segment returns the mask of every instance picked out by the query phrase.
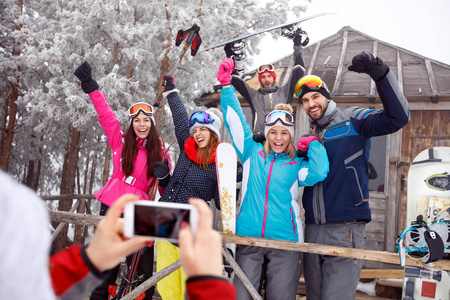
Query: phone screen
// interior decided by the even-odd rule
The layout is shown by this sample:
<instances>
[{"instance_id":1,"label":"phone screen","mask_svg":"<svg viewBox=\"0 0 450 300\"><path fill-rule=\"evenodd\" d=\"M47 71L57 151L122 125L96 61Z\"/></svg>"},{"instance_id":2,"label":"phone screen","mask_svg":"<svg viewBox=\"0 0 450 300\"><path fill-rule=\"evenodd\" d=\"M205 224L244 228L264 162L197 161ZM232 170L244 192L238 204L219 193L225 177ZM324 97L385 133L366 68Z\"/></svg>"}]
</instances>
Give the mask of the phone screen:
<instances>
[{"instance_id":1,"label":"phone screen","mask_svg":"<svg viewBox=\"0 0 450 300\"><path fill-rule=\"evenodd\" d=\"M190 222L190 210L186 209L159 207L137 205L135 206L134 227L134 235L160 237L170 239L178 239L178 234L181 222L183 221Z\"/></svg>"}]
</instances>

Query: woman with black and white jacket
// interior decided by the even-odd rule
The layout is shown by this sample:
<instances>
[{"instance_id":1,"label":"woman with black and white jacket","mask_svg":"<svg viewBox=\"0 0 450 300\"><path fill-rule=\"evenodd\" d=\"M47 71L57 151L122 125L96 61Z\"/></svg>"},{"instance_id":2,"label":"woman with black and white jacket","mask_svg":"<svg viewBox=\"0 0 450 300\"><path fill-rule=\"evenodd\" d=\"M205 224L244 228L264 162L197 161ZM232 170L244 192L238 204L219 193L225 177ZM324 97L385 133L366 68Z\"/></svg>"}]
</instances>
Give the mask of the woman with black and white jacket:
<instances>
[{"instance_id":1,"label":"woman with black and white jacket","mask_svg":"<svg viewBox=\"0 0 450 300\"><path fill-rule=\"evenodd\" d=\"M220 142L220 131L222 123L218 116L220 112L217 108L214 113L212 110L194 112L189 118L186 110L173 83L173 77L165 74L164 79L166 84L163 95L167 98L172 114L175 127L175 133L180 149L180 155L172 176L170 175L168 166L165 176L171 176L170 180L159 201L165 202L188 203L189 198L199 198L208 202L213 198L216 208L220 210L220 202L215 161L217 147ZM163 299L184 299L185 274L180 270L178 270L158 283L158 290ZM178 248L167 242L157 242L157 267L158 271L178 260Z\"/></svg>"}]
</instances>

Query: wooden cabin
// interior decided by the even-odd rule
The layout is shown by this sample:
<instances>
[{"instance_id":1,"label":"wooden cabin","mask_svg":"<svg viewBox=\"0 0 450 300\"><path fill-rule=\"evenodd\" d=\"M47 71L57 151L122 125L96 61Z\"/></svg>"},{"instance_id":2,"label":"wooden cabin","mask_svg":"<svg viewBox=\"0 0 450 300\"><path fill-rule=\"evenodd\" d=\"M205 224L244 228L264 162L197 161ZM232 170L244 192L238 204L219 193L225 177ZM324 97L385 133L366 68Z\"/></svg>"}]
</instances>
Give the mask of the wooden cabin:
<instances>
[{"instance_id":1,"label":"wooden cabin","mask_svg":"<svg viewBox=\"0 0 450 300\"><path fill-rule=\"evenodd\" d=\"M395 241L399 233L410 224L406 224L406 212L407 198L406 191L408 168L414 157L424 149L435 146L450 146L450 66L432 59L374 38L347 26L343 28L333 35L316 43L308 45L304 50L304 57L306 73L320 76L328 85L332 98L340 108L355 106L371 108L383 108L376 90L375 84L368 75L347 71L353 56L363 51L369 52L386 62L396 76L411 107L411 121L399 132L386 136L373 138L370 162L372 167L369 175L370 191L370 205L372 212L372 220L367 226L367 234L366 249L395 252ZM276 68L278 84L282 86L293 65L292 54L272 63ZM298 100L294 98L293 103L296 114L296 134L305 132L309 126L306 115L302 107L298 105ZM220 92L203 96L196 100L197 105L219 106ZM244 75L248 77L246 83L255 88L259 88L258 75L256 70ZM250 109L246 101L240 98L247 119L251 119ZM223 136L229 138L225 128Z\"/></svg>"}]
</instances>

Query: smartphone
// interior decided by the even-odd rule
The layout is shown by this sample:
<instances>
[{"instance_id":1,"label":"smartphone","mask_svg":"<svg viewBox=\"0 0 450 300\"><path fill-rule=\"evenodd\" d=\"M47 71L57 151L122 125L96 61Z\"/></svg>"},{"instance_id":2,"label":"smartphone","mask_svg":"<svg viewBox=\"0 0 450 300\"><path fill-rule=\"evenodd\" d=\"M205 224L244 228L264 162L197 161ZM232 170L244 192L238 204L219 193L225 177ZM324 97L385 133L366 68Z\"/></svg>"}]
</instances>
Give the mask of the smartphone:
<instances>
[{"instance_id":1,"label":"smartphone","mask_svg":"<svg viewBox=\"0 0 450 300\"><path fill-rule=\"evenodd\" d=\"M142 200L126 203L124 211L125 224L124 225L124 235L130 238L139 236L150 237L155 240L165 240L171 242L178 242L178 234L181 222L185 221L189 224L193 234L195 235L198 225L198 211L196 207L189 204L185 204L165 202L158 202Z\"/></svg>"}]
</instances>

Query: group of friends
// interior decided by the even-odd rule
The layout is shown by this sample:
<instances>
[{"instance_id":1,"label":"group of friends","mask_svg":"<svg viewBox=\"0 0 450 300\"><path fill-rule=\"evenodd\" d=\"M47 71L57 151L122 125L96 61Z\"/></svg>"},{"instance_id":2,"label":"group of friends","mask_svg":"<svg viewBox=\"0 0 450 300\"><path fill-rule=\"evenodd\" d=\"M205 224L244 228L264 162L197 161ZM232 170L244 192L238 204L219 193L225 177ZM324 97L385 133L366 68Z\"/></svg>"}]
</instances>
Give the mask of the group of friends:
<instances>
[{"instance_id":1,"label":"group of friends","mask_svg":"<svg viewBox=\"0 0 450 300\"><path fill-rule=\"evenodd\" d=\"M263 65L257 70L261 87L255 90L234 72L235 64L231 58L220 63L217 78L222 86L220 104L221 108L195 112L189 117L171 75L164 76L164 94L172 113L180 155L173 172L169 155L165 152L155 125L154 108L144 101L132 105L128 111L130 125L125 133L97 83L92 77L90 65L86 61L73 73L81 82L81 88L90 97L113 153L114 172L110 179L95 196L101 203L100 215L105 215L89 245L72 247L51 258L51 276L56 295L62 299L74 299L77 291L92 291L90 299L108 299L108 288L115 285L120 258L146 246L139 268L146 280L153 274L153 242L143 239L124 240L119 229L121 210L127 201L150 198L149 191L157 184L162 198L158 201L189 203L191 198L204 199L191 201L200 211L199 230L194 241L187 224L181 225L179 247L158 241L157 254L168 257L156 268L161 269L180 257L184 271L176 275L182 289L187 277L186 292L190 299L253 299L237 275L232 285L222 278L221 237L212 228L212 213L206 203L213 200L216 208L221 210L216 171L216 150L221 138L222 122L226 126L243 167L241 202L236 221L236 235L364 249L366 224L370 221L368 178L371 137L389 134L401 129L409 120L409 106L390 68L379 58L365 52L355 55L348 70L368 74L375 82L384 109L347 108L343 110L337 107L326 84L319 76L305 75L301 45L294 41L294 68L284 86L277 85L274 65ZM295 299L299 280L303 269L308 299L354 299L363 261L357 259L237 244L236 261L257 291L264 285L266 299ZM294 147L295 121L292 104L294 94L310 119L310 131L301 134ZM175 299L170 289L179 289L173 278L158 283L158 291L164 299ZM237 90L249 104L252 112L252 121L248 123L239 102ZM305 187L302 198L306 224L303 228L298 201L300 187ZM77 274L75 278L63 280L65 273ZM154 288L146 292L145 299L152 299ZM102 242L107 240L109 249L102 249Z\"/></svg>"}]
</instances>

